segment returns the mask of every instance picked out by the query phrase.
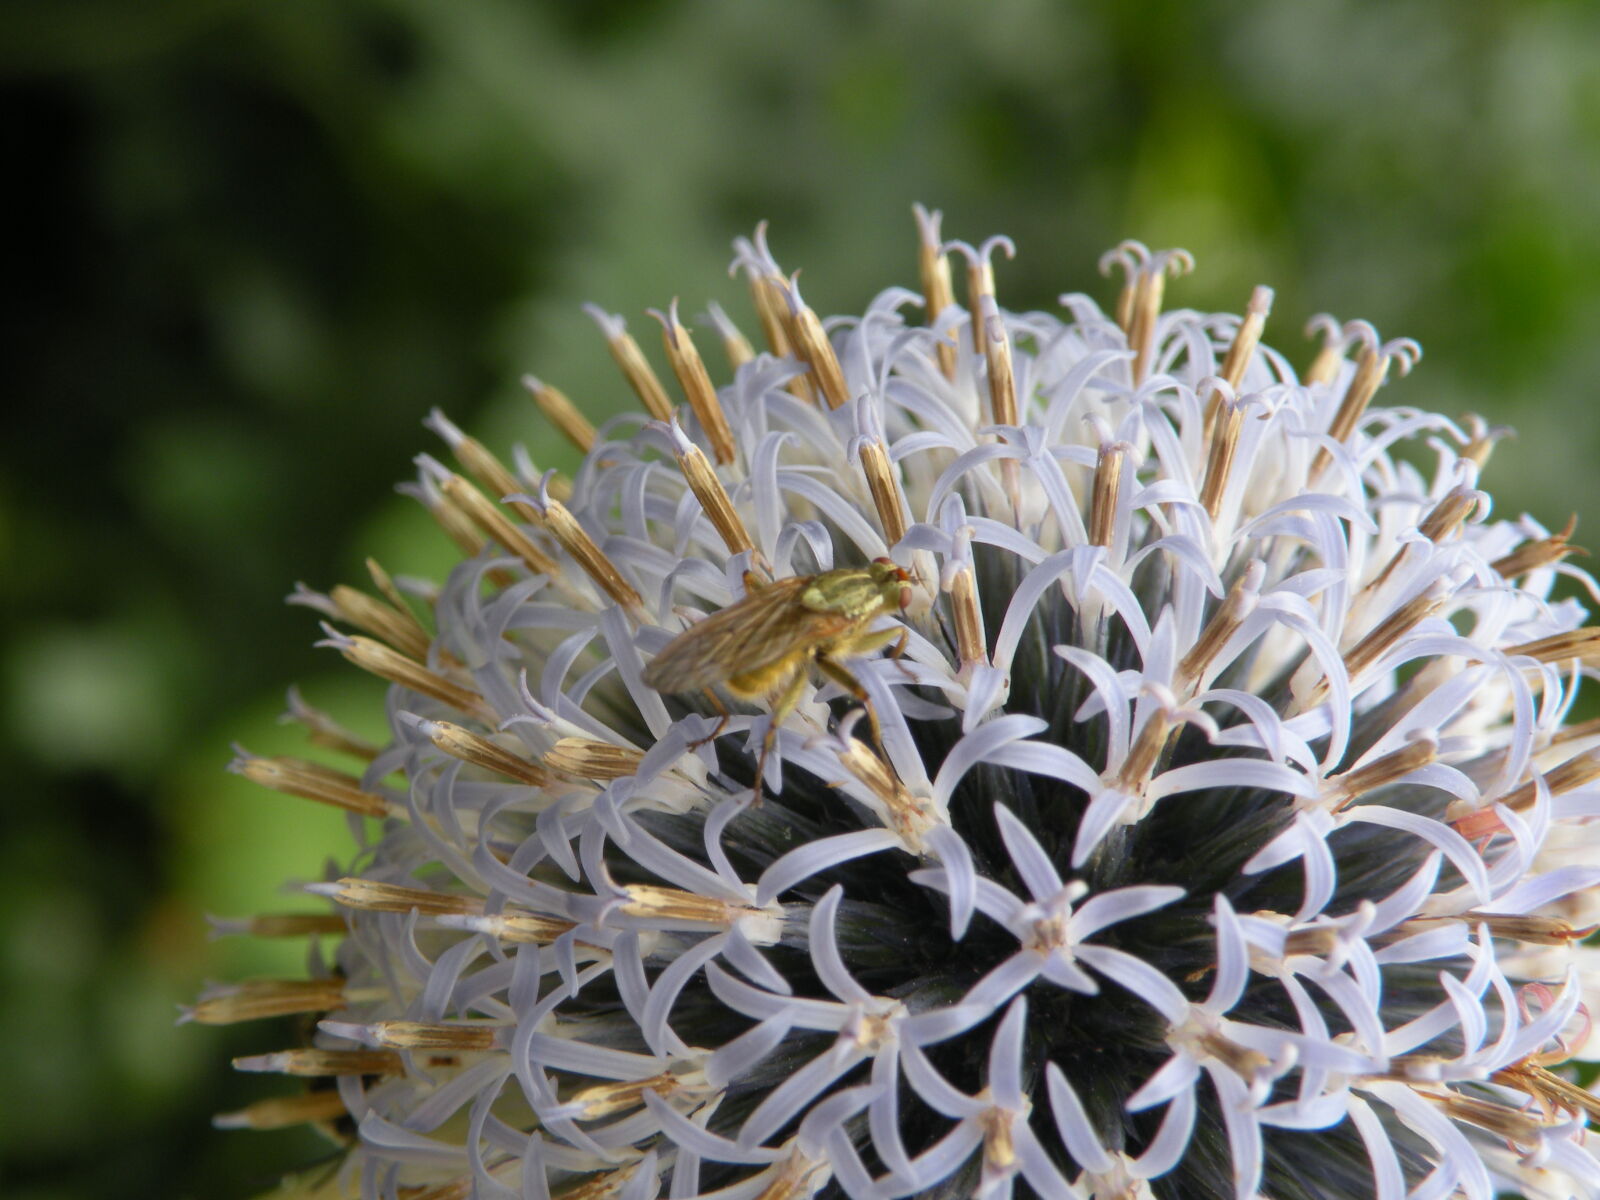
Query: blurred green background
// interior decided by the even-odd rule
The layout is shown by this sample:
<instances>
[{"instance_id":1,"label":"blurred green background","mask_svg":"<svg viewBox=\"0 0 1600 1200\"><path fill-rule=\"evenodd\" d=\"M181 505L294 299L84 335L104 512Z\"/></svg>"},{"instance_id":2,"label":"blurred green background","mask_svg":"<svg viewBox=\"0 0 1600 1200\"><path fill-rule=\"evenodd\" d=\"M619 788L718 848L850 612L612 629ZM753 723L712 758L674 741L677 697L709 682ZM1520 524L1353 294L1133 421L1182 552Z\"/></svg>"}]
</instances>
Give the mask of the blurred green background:
<instances>
[{"instance_id":1,"label":"blurred green background","mask_svg":"<svg viewBox=\"0 0 1600 1200\"><path fill-rule=\"evenodd\" d=\"M10 780L0 859L0 1027L8 1029L0 1191L13 1200L102 1196L244 1197L326 1150L309 1134L212 1134L208 1115L267 1094L273 1082L229 1074L229 1055L277 1048L286 1031L172 1028L174 1009L207 978L294 970L300 948L206 942L202 915L283 908L282 880L312 875L345 844L340 819L225 776L230 739L268 753L295 745L274 723L287 684L371 731L377 696L314 640L313 615L280 603L293 582L359 582L368 552L397 572L436 572L451 560L445 541L390 488L435 441L418 423L434 404L497 446L523 439L543 465L569 462L514 383L531 368L602 413L627 400L580 300L623 312L656 354L645 306L719 299L745 319L742 293L725 278L729 238L771 217L773 245L819 311L857 311L882 285L915 282L911 200L944 208L947 236L1013 235L1021 257L999 269L1002 302L1047 307L1065 289L1111 294L1093 272L1097 253L1125 236L1192 249L1201 270L1171 290L1172 303L1238 309L1258 281L1279 289L1268 338L1306 362L1300 326L1324 308L1423 342L1427 360L1386 398L1518 425L1488 476L1507 513L1527 509L1557 523L1576 507L1592 544L1600 525L1592 383L1600 372L1600 5L1436 0L1245 2L514 3L509 0L139 0L13 0L0 10L9 247L1 331L10 379L0 491L0 733Z\"/></svg>"}]
</instances>

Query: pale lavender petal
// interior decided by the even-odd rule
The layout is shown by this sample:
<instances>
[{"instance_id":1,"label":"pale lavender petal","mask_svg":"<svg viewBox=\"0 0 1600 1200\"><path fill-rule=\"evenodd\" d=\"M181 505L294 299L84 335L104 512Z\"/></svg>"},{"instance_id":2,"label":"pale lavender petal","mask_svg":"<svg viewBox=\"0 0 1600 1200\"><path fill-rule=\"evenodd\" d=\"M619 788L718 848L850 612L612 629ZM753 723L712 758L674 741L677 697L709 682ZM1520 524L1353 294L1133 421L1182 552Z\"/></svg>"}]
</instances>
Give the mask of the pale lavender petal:
<instances>
[{"instance_id":1,"label":"pale lavender petal","mask_svg":"<svg viewBox=\"0 0 1600 1200\"><path fill-rule=\"evenodd\" d=\"M1136 1169L1147 1179L1157 1178L1177 1166L1188 1146L1192 1131L1196 1112L1196 1100L1194 1088L1188 1087L1180 1091L1172 1098L1156 1136L1145 1151L1135 1160Z\"/></svg>"},{"instance_id":2,"label":"pale lavender petal","mask_svg":"<svg viewBox=\"0 0 1600 1200\"><path fill-rule=\"evenodd\" d=\"M1074 844L1071 862L1074 869L1081 867L1101 841L1124 816L1128 810L1138 802L1137 797L1115 789L1106 789L1093 796L1081 820Z\"/></svg>"},{"instance_id":3,"label":"pale lavender petal","mask_svg":"<svg viewBox=\"0 0 1600 1200\"><path fill-rule=\"evenodd\" d=\"M1025 1102L1022 1074L1022 1054L1027 1018L1027 1003L1025 997L1017 996L1010 1004L991 1042L986 1083L995 1103L1003 1107L1015 1110L1021 1108Z\"/></svg>"},{"instance_id":4,"label":"pale lavender petal","mask_svg":"<svg viewBox=\"0 0 1600 1200\"><path fill-rule=\"evenodd\" d=\"M1074 910L1072 917L1072 929L1075 937L1084 941L1105 927L1154 911L1174 903L1186 894L1185 889L1170 885L1135 885L1093 895Z\"/></svg>"},{"instance_id":5,"label":"pale lavender petal","mask_svg":"<svg viewBox=\"0 0 1600 1200\"><path fill-rule=\"evenodd\" d=\"M756 904L762 908L788 889L813 876L848 861L899 846L899 836L888 829L875 828L846 833L803 844L779 858L764 871L757 885Z\"/></svg>"},{"instance_id":6,"label":"pale lavender petal","mask_svg":"<svg viewBox=\"0 0 1600 1200\"><path fill-rule=\"evenodd\" d=\"M813 965L824 985L839 1000L847 1003L864 1004L870 1000L870 995L850 974L843 961L834 935L834 922L839 904L843 897L843 888L835 884L813 908L810 920L810 951Z\"/></svg>"},{"instance_id":7,"label":"pale lavender petal","mask_svg":"<svg viewBox=\"0 0 1600 1200\"><path fill-rule=\"evenodd\" d=\"M1146 1082L1129 1097L1125 1105L1130 1112L1139 1112L1163 1103L1186 1091L1191 1091L1200 1074L1200 1067L1188 1054L1178 1053L1169 1058Z\"/></svg>"},{"instance_id":8,"label":"pale lavender petal","mask_svg":"<svg viewBox=\"0 0 1600 1200\"><path fill-rule=\"evenodd\" d=\"M1236 1200L1252 1200L1260 1180L1263 1162L1263 1149L1261 1127L1256 1117L1247 1086L1225 1066L1208 1064L1207 1071L1216 1090L1228 1138L1232 1162Z\"/></svg>"},{"instance_id":9,"label":"pale lavender petal","mask_svg":"<svg viewBox=\"0 0 1600 1200\"><path fill-rule=\"evenodd\" d=\"M926 837L929 847L940 861L944 874L944 889L949 897L952 941L960 941L964 937L976 902L977 880L970 850L957 832L949 826L940 825L933 828Z\"/></svg>"},{"instance_id":10,"label":"pale lavender petal","mask_svg":"<svg viewBox=\"0 0 1600 1200\"><path fill-rule=\"evenodd\" d=\"M1482 860L1467 840L1449 826L1439 821L1401 810L1373 805L1361 805L1347 811L1345 819L1381 825L1413 834L1437 847L1457 868L1484 904L1491 898L1488 877Z\"/></svg>"},{"instance_id":11,"label":"pale lavender petal","mask_svg":"<svg viewBox=\"0 0 1600 1200\"><path fill-rule=\"evenodd\" d=\"M901 1065L907 1081L920 1100L944 1115L956 1120L977 1115L983 1111L983 1104L953 1087L927 1060L915 1045L905 1047L901 1059Z\"/></svg>"},{"instance_id":12,"label":"pale lavender petal","mask_svg":"<svg viewBox=\"0 0 1600 1200\"><path fill-rule=\"evenodd\" d=\"M1001 803L996 802L993 810L1002 840L1011 859L1012 864L1036 901L1045 902L1062 890L1062 882L1047 854L1022 822Z\"/></svg>"},{"instance_id":13,"label":"pale lavender petal","mask_svg":"<svg viewBox=\"0 0 1600 1200\"><path fill-rule=\"evenodd\" d=\"M1202 1007L1214 1014L1221 1014L1231 1009L1238 1003L1249 977L1248 951L1237 918L1231 905L1223 894L1217 892L1213 905L1213 920L1216 928L1217 962L1211 989Z\"/></svg>"},{"instance_id":14,"label":"pale lavender petal","mask_svg":"<svg viewBox=\"0 0 1600 1200\"><path fill-rule=\"evenodd\" d=\"M1079 959L1120 985L1157 1010L1172 1024L1179 1024L1189 1012L1189 1004L1179 988L1161 972L1135 956L1113 948L1092 945L1078 947L1077 954Z\"/></svg>"},{"instance_id":15,"label":"pale lavender petal","mask_svg":"<svg viewBox=\"0 0 1600 1200\"><path fill-rule=\"evenodd\" d=\"M1072 1157L1083 1169L1102 1174L1111 1168L1113 1161L1102 1145L1098 1132L1091 1125L1075 1091L1058 1066L1053 1062L1047 1064L1046 1075L1052 1115L1063 1142Z\"/></svg>"}]
</instances>

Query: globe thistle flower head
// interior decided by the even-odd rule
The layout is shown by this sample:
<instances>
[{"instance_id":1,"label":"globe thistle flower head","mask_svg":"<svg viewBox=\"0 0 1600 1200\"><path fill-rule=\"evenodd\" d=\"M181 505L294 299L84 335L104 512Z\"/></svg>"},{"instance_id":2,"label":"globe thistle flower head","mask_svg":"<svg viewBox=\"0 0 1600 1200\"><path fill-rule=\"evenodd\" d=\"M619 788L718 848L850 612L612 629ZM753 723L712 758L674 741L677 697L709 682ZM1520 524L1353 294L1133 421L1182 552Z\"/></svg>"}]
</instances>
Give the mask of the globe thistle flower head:
<instances>
[{"instance_id":1,"label":"globe thistle flower head","mask_svg":"<svg viewBox=\"0 0 1600 1200\"><path fill-rule=\"evenodd\" d=\"M234 768L272 789L347 809L358 845L351 866L308 888L330 911L225 924L223 931L340 937L304 980L250 981L204 995L189 1015L204 1022L311 1013L309 1044L239 1060L240 1068L310 1077L310 1089L219 1119L228 1126L320 1121L349 1148L342 1177L365 1197L982 1198L1598 1196L1597 1097L1574 1080L1573 1060L1600 1057L1589 1019L1600 990L1588 934L1600 918L1600 726L1566 720L1600 640L1557 579L1589 580L1568 562L1572 531L1496 517L1478 481L1499 431L1375 399L1421 352L1360 322L1314 321L1321 347L1303 374L1262 340L1273 294L1257 288L1240 316L1168 309L1164 292L1190 258L1125 242L1100 264L1122 282L1111 312L1072 292L1054 313L1001 308L994 267L1011 242L942 243L939 214L920 210L920 287L883 291L859 317L819 319L758 232L734 244L765 349L710 307L732 376L717 386L675 301L658 313L669 387L618 315L590 310L641 410L595 428L555 386L528 376L531 398L585 457L572 479L541 472L520 448L508 464L437 413L428 420L461 469L424 455L409 486L464 555L442 583L390 579L291 597L326 616L327 645L388 683L388 745L367 746L294 696L291 713L318 743L356 758L352 771L241 752Z\"/></svg>"}]
</instances>

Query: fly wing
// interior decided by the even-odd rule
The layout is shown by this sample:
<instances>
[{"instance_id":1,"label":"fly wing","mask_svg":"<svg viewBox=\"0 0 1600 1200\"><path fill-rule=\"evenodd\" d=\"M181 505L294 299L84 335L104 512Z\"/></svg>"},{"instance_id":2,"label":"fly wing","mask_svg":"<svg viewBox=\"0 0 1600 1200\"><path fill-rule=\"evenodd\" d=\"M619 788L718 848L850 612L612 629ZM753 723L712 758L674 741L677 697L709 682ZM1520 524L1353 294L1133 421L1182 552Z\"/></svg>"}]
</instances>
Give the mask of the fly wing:
<instances>
[{"instance_id":1,"label":"fly wing","mask_svg":"<svg viewBox=\"0 0 1600 1200\"><path fill-rule=\"evenodd\" d=\"M776 663L799 648L840 633L853 622L848 615L810 611L798 604L798 594L809 581L808 577L790 577L761 587L741 600L701 620L677 636L646 666L642 678L648 686L667 693L694 691L724 684L731 678Z\"/></svg>"}]
</instances>

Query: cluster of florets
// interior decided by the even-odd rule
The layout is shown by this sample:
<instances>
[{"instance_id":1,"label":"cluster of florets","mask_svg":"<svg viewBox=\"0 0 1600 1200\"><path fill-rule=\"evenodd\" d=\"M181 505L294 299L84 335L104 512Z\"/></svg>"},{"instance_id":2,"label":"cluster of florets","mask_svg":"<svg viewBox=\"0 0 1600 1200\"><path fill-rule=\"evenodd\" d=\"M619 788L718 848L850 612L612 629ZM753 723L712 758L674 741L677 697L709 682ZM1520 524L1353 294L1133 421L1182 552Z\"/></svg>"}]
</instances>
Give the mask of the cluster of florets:
<instances>
[{"instance_id":1,"label":"cluster of florets","mask_svg":"<svg viewBox=\"0 0 1600 1200\"><path fill-rule=\"evenodd\" d=\"M222 1118L235 1126L318 1120L351 1146L347 1178L369 1197L1004 1197L1211 1197L1600 1196L1589 1131L1600 1105L1563 1064L1600 1054L1587 1014L1600 995L1596 950L1579 945L1600 913L1600 726L1564 721L1600 638L1575 600L1556 598L1572 531L1492 518L1478 479L1495 434L1417 408L1373 406L1378 389L1419 354L1359 323L1320 322L1322 349L1302 375L1260 341L1272 294L1258 288L1241 317L1162 309L1164 286L1189 260L1125 243L1102 264L1126 275L1112 314L1071 293L1061 315L999 308L991 256L1009 242L940 244L938 215L921 212L921 290L885 290L860 317L820 321L758 237L735 244L768 348L760 353L712 306L733 379L716 388L675 308L659 315L679 406L617 317L594 314L644 412L593 428L553 386L526 381L540 408L586 455L572 479L540 474L519 448L510 467L437 414L432 420L465 474L424 456L414 491L464 551L442 586L403 580L296 596L329 616L329 645L389 682L389 745L368 747L295 699L316 741L367 760L360 774L242 753L236 768L271 787L347 808L360 848L348 873L311 887L334 911L243 922L257 934L339 934L338 950L306 980L246 982L202 998L197 1020L319 1013L310 1045L242 1060L241 1067L314 1077L310 1090ZM966 262L965 305L952 294L950 254Z\"/></svg>"}]
</instances>

